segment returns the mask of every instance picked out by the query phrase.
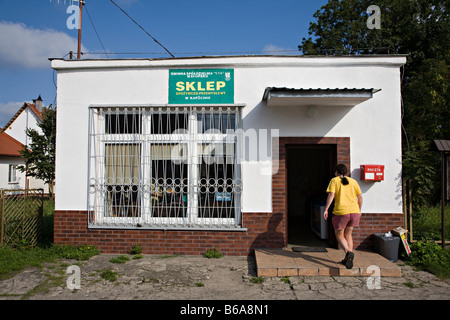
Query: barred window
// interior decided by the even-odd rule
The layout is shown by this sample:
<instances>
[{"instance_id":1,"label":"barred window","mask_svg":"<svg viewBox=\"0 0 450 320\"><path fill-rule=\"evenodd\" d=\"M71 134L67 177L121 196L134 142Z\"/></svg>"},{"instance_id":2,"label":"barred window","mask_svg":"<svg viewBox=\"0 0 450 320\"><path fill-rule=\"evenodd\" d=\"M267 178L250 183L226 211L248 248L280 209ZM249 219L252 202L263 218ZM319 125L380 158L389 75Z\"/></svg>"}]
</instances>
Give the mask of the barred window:
<instances>
[{"instance_id":1,"label":"barred window","mask_svg":"<svg viewBox=\"0 0 450 320\"><path fill-rule=\"evenodd\" d=\"M91 107L89 129L89 227L170 228L240 228L241 183L235 130L240 127L239 107Z\"/></svg>"}]
</instances>

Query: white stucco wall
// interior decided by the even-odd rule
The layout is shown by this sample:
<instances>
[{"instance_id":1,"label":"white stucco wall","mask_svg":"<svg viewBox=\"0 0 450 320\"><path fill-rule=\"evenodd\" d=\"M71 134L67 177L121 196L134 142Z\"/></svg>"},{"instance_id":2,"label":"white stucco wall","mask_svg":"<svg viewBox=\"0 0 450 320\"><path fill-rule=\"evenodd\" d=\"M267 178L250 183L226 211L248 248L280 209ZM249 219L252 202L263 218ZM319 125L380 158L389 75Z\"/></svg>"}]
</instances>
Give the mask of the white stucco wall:
<instances>
[{"instance_id":1,"label":"white stucco wall","mask_svg":"<svg viewBox=\"0 0 450 320\"><path fill-rule=\"evenodd\" d=\"M280 136L329 137L350 137L352 177L359 179L359 165L364 164L385 164L385 180L381 182L360 182L365 199L363 212L382 213L401 213L401 143L400 66L406 62L406 57L227 57L155 60L92 60L70 61L52 60L52 67L58 71L58 92L56 178L56 210L87 210L88 116L88 105L148 105L168 103L168 69L227 68L234 68L235 95L234 100L236 104L246 104L242 111L243 129L279 129ZM318 115L314 118L308 116L306 107L293 106L287 107L269 107L262 100L265 87L310 88L370 88L381 89L373 98L354 107L321 106L317 108ZM242 177L243 183L242 206L243 212L270 212L272 208L272 176L260 174L266 163L250 161L242 163Z\"/></svg>"},{"instance_id":2,"label":"white stucco wall","mask_svg":"<svg viewBox=\"0 0 450 320\"><path fill-rule=\"evenodd\" d=\"M25 186L25 173L22 173L18 170L16 170L16 181L12 183L8 182L9 172L9 165L23 165L24 161L17 157L0 157L0 189L23 189Z\"/></svg>"},{"instance_id":3,"label":"white stucco wall","mask_svg":"<svg viewBox=\"0 0 450 320\"><path fill-rule=\"evenodd\" d=\"M28 179L28 189L44 189L44 193L48 193L48 185L42 180L37 179L33 177L26 177L25 172L21 172L18 170L16 170L16 181L12 183L8 181L9 173L9 165L25 165L24 160L18 157L0 157L0 189L25 189L26 180Z\"/></svg>"},{"instance_id":4,"label":"white stucco wall","mask_svg":"<svg viewBox=\"0 0 450 320\"><path fill-rule=\"evenodd\" d=\"M40 121L34 112L28 107L26 107L14 121L5 131L8 135L12 137L16 140L27 146L29 139L26 134L26 128L33 129L42 134L42 130L37 125Z\"/></svg>"}]
</instances>

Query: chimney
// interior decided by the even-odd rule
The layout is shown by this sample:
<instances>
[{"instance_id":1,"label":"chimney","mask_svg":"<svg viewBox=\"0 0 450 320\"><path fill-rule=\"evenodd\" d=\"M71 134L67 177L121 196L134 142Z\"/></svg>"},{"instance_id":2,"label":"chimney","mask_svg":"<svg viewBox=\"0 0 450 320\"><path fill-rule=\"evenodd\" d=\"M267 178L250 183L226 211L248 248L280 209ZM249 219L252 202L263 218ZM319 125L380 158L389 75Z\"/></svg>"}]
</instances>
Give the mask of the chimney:
<instances>
[{"instance_id":1,"label":"chimney","mask_svg":"<svg viewBox=\"0 0 450 320\"><path fill-rule=\"evenodd\" d=\"M39 95L40 96L36 99L33 99L33 102L35 106L39 112L42 112L43 104L43 102L41 96Z\"/></svg>"}]
</instances>

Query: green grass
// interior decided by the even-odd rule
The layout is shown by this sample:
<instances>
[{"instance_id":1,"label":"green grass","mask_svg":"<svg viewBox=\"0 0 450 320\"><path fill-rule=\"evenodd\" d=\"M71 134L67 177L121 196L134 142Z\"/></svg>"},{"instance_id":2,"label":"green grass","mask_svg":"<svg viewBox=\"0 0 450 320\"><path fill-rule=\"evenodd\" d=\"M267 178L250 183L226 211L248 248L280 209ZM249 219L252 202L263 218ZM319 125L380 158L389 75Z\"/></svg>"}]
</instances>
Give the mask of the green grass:
<instances>
[{"instance_id":1,"label":"green grass","mask_svg":"<svg viewBox=\"0 0 450 320\"><path fill-rule=\"evenodd\" d=\"M117 280L117 272L110 270L104 270L100 275L100 276L102 279L107 280L113 282Z\"/></svg>"},{"instance_id":2,"label":"green grass","mask_svg":"<svg viewBox=\"0 0 450 320\"><path fill-rule=\"evenodd\" d=\"M53 242L53 231L54 211L55 205L53 200L49 199L45 199L43 205L43 215L42 236L41 243L44 245L48 246L52 244Z\"/></svg>"},{"instance_id":3,"label":"green grass","mask_svg":"<svg viewBox=\"0 0 450 320\"><path fill-rule=\"evenodd\" d=\"M124 255L119 255L121 256L114 257L109 260L109 262L114 263L122 264L125 263L131 259L128 256Z\"/></svg>"},{"instance_id":4,"label":"green grass","mask_svg":"<svg viewBox=\"0 0 450 320\"><path fill-rule=\"evenodd\" d=\"M218 251L217 248L213 248L208 250L202 255L205 257L210 259L213 258L221 258L225 255L224 254Z\"/></svg>"},{"instance_id":5,"label":"green grass","mask_svg":"<svg viewBox=\"0 0 450 320\"><path fill-rule=\"evenodd\" d=\"M264 282L264 278L260 276L261 277L254 277L250 278L250 282L254 284L262 284Z\"/></svg>"},{"instance_id":6,"label":"green grass","mask_svg":"<svg viewBox=\"0 0 450 320\"><path fill-rule=\"evenodd\" d=\"M441 230L442 220L441 205L436 205L438 206L420 208L413 213L413 231L414 239L418 240L422 239L433 240L441 240ZM446 206L445 211L445 230L446 240L450 240L450 206Z\"/></svg>"},{"instance_id":7,"label":"green grass","mask_svg":"<svg viewBox=\"0 0 450 320\"><path fill-rule=\"evenodd\" d=\"M0 247L0 279L6 278L28 267L41 267L45 263L51 263L61 259L87 260L101 252L96 247L87 245L76 246L64 245L53 245L53 225L54 203L53 199L45 199L43 205L43 214L42 237L40 244L36 246L31 246L24 242L17 244L14 248L8 247Z\"/></svg>"},{"instance_id":8,"label":"green grass","mask_svg":"<svg viewBox=\"0 0 450 320\"><path fill-rule=\"evenodd\" d=\"M0 279L4 279L17 272L32 266L37 267L41 267L43 263L55 262L59 259L64 259L87 260L93 256L99 254L100 252L96 247L90 246L81 246L54 245L47 247L38 247L13 249L8 247L0 248Z\"/></svg>"},{"instance_id":9,"label":"green grass","mask_svg":"<svg viewBox=\"0 0 450 320\"><path fill-rule=\"evenodd\" d=\"M134 244L134 245L130 247L130 254L137 255L142 253L142 247L138 244L140 243L138 243Z\"/></svg>"}]
</instances>

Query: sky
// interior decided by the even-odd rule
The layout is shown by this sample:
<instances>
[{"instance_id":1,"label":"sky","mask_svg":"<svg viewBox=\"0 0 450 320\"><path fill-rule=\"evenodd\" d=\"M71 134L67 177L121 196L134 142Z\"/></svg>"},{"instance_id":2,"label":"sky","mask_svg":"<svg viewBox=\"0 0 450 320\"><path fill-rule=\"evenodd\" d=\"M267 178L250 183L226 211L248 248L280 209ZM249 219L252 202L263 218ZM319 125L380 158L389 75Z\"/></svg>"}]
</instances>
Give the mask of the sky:
<instances>
[{"instance_id":1,"label":"sky","mask_svg":"<svg viewBox=\"0 0 450 320\"><path fill-rule=\"evenodd\" d=\"M176 57L197 56L271 54L299 55L297 48L303 37L308 37L308 25L314 21L313 14L329 0L230 0L223 1L210 0L112 0ZM74 24L74 12L70 10L70 5L78 5L78 1L64 0L0 0L0 127L4 126L25 102L31 102L40 95L45 106L56 105L56 84L57 72L51 68L49 58L69 58L68 53L77 51L78 29L68 27ZM170 55L109 0L85 0L82 23L82 59L153 58L170 58Z\"/></svg>"}]
</instances>

